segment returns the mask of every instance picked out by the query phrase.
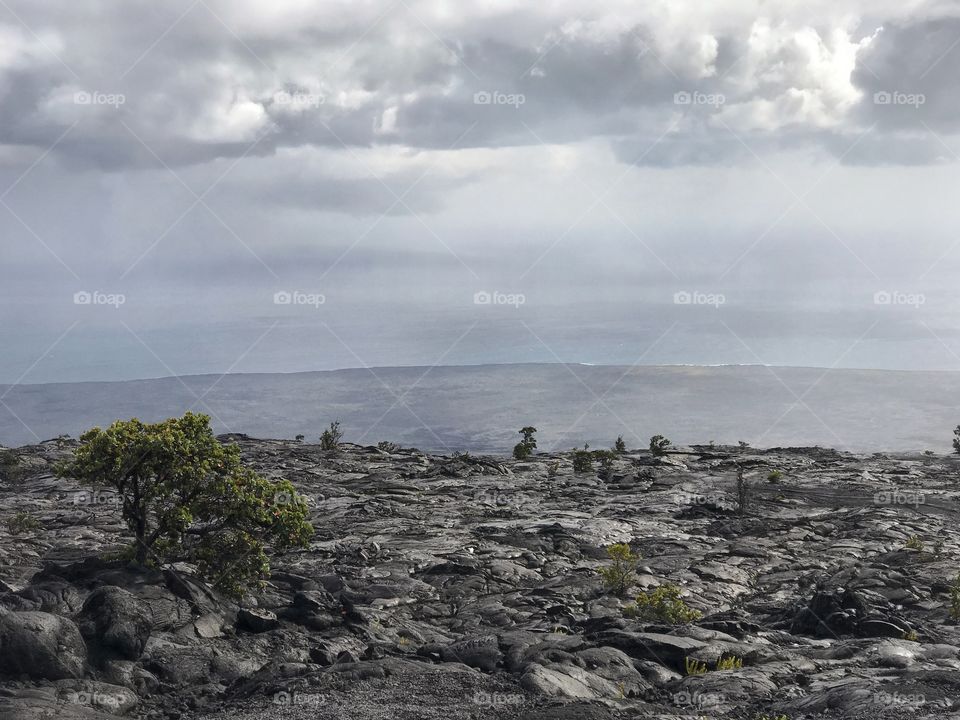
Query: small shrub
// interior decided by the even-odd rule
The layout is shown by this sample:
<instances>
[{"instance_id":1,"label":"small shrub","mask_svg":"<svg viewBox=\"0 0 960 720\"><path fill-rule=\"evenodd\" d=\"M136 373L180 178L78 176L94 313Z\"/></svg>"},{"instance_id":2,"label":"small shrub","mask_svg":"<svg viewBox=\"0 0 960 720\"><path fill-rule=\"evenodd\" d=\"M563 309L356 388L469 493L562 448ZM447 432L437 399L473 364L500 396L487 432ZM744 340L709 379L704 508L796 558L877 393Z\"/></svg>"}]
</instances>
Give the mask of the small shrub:
<instances>
[{"instance_id":1,"label":"small shrub","mask_svg":"<svg viewBox=\"0 0 960 720\"><path fill-rule=\"evenodd\" d=\"M7 528L11 535L18 535L34 531L40 529L41 525L40 521L27 511L18 511L7 520Z\"/></svg>"},{"instance_id":2,"label":"small shrub","mask_svg":"<svg viewBox=\"0 0 960 720\"><path fill-rule=\"evenodd\" d=\"M665 584L651 591L643 592L637 596L635 605L634 616L642 620L653 622L662 622L672 625L681 625L695 622L702 618L702 613L688 606L681 598L681 592L679 587L669 584Z\"/></svg>"},{"instance_id":3,"label":"small shrub","mask_svg":"<svg viewBox=\"0 0 960 720\"><path fill-rule=\"evenodd\" d=\"M335 453L339 451L340 445L342 440L343 434L340 428L340 422L336 421L331 423L328 429L324 430L320 437L320 445L322 450L326 452Z\"/></svg>"},{"instance_id":4,"label":"small shrub","mask_svg":"<svg viewBox=\"0 0 960 720\"><path fill-rule=\"evenodd\" d=\"M582 450L578 449L573 449L573 470L577 473L584 473L592 471L592 453L587 450L586 444Z\"/></svg>"},{"instance_id":5,"label":"small shrub","mask_svg":"<svg viewBox=\"0 0 960 720\"><path fill-rule=\"evenodd\" d=\"M750 449L750 444L747 442L741 440L739 441L738 442L738 446L741 451L744 451Z\"/></svg>"},{"instance_id":6,"label":"small shrub","mask_svg":"<svg viewBox=\"0 0 960 720\"><path fill-rule=\"evenodd\" d=\"M768 482L773 483L777 483L781 480L783 476L781 470L774 469L768 474L767 478Z\"/></svg>"},{"instance_id":7,"label":"small shrub","mask_svg":"<svg viewBox=\"0 0 960 720\"><path fill-rule=\"evenodd\" d=\"M649 449L652 455L656 457L660 457L667 454L667 448L673 444L669 440L662 435L657 434L651 437L649 445Z\"/></svg>"},{"instance_id":8,"label":"small shrub","mask_svg":"<svg viewBox=\"0 0 960 720\"><path fill-rule=\"evenodd\" d=\"M954 437L952 443L954 452L960 454L960 424L954 429Z\"/></svg>"},{"instance_id":9,"label":"small shrub","mask_svg":"<svg viewBox=\"0 0 960 720\"><path fill-rule=\"evenodd\" d=\"M914 630L910 630L903 633L903 639L908 641L919 642L919 638L917 632Z\"/></svg>"},{"instance_id":10,"label":"small shrub","mask_svg":"<svg viewBox=\"0 0 960 720\"><path fill-rule=\"evenodd\" d=\"M904 547L910 549L921 551L925 550L924 549L924 545L922 539L916 535L911 535L906 541Z\"/></svg>"},{"instance_id":11,"label":"small shrub","mask_svg":"<svg viewBox=\"0 0 960 720\"><path fill-rule=\"evenodd\" d=\"M298 434L294 437L296 442L301 442L301 443L305 440L305 436L302 434Z\"/></svg>"},{"instance_id":12,"label":"small shrub","mask_svg":"<svg viewBox=\"0 0 960 720\"><path fill-rule=\"evenodd\" d=\"M606 552L611 561L611 565L598 569L606 589L616 596L623 596L635 580L635 568L641 556L633 553L629 545L625 543L618 543L607 547Z\"/></svg>"},{"instance_id":13,"label":"small shrub","mask_svg":"<svg viewBox=\"0 0 960 720\"><path fill-rule=\"evenodd\" d=\"M617 438L614 444L614 448L613 448L616 453L622 454L627 452L627 448L622 436L621 434Z\"/></svg>"},{"instance_id":14,"label":"small shrub","mask_svg":"<svg viewBox=\"0 0 960 720\"><path fill-rule=\"evenodd\" d=\"M699 675L707 673L708 669L706 663L701 662L689 657L685 657L685 670L687 675Z\"/></svg>"},{"instance_id":15,"label":"small shrub","mask_svg":"<svg viewBox=\"0 0 960 720\"><path fill-rule=\"evenodd\" d=\"M612 477L613 462L616 457L614 452L606 450L593 451L593 458L599 462L600 468L598 475L602 480L607 481Z\"/></svg>"},{"instance_id":16,"label":"small shrub","mask_svg":"<svg viewBox=\"0 0 960 720\"><path fill-rule=\"evenodd\" d=\"M397 452L401 449L399 445L395 443L387 441L380 441L377 445L378 450L385 453L392 454Z\"/></svg>"},{"instance_id":17,"label":"small shrub","mask_svg":"<svg viewBox=\"0 0 960 720\"><path fill-rule=\"evenodd\" d=\"M14 480L18 473L18 468L20 460L18 455L14 452L10 450L0 450L0 479L7 480Z\"/></svg>"},{"instance_id":18,"label":"small shrub","mask_svg":"<svg viewBox=\"0 0 960 720\"><path fill-rule=\"evenodd\" d=\"M535 436L537 429L531 426L526 426L518 431L522 437L521 441L513 448L513 458L519 460L524 460L529 458L533 453L537 446L537 442Z\"/></svg>"},{"instance_id":19,"label":"small shrub","mask_svg":"<svg viewBox=\"0 0 960 720\"><path fill-rule=\"evenodd\" d=\"M560 465L559 462L551 462L547 467L548 478L555 478L559 473L559 469Z\"/></svg>"}]
</instances>

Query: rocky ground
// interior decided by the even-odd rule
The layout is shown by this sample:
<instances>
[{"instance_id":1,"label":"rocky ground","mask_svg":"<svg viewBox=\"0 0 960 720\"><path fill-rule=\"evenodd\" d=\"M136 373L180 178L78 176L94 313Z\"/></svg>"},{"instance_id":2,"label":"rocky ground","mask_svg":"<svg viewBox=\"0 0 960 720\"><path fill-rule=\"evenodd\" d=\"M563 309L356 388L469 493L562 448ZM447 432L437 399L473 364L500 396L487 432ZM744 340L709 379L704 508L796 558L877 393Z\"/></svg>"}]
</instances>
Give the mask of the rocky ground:
<instances>
[{"instance_id":1,"label":"rocky ground","mask_svg":"<svg viewBox=\"0 0 960 720\"><path fill-rule=\"evenodd\" d=\"M54 478L51 464L71 451L70 441L15 449L0 466L0 720L152 718L259 720L265 718L444 718L790 718L960 717L960 627L950 617L951 585L960 567L957 501L960 457L856 455L818 449L688 448L657 459L645 451L619 455L608 472L574 473L570 455L538 455L529 461L467 456L433 456L407 449L347 446L335 457L313 445L236 437L248 462L267 475L288 478L309 498L316 535L309 549L277 559L266 590L237 604L214 595L183 566L140 572L110 557L127 542L114 498ZM624 608L639 592L674 583L703 618L686 626L624 616ZM622 541L642 556L633 589L623 599L606 592L597 569L608 564L604 547ZM737 467L750 483L751 502L744 513L737 512ZM741 668L715 669L719 658L742 660ZM705 674L685 672L693 659L707 664Z\"/></svg>"}]
</instances>

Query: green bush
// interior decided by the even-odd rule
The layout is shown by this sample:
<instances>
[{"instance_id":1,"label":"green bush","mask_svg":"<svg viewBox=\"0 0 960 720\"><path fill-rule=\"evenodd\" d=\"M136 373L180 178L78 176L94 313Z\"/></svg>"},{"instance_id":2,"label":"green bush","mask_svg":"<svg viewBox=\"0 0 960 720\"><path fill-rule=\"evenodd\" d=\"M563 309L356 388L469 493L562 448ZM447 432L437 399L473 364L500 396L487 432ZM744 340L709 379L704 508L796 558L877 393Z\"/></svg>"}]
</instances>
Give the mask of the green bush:
<instances>
[{"instance_id":1,"label":"green bush","mask_svg":"<svg viewBox=\"0 0 960 720\"><path fill-rule=\"evenodd\" d=\"M320 437L320 442L321 450L330 453L338 453L343 435L340 429L340 422L336 421L331 423L328 429L324 430Z\"/></svg>"},{"instance_id":2,"label":"green bush","mask_svg":"<svg viewBox=\"0 0 960 720\"><path fill-rule=\"evenodd\" d=\"M57 466L58 475L89 485L110 487L118 493L122 502L122 516L135 540L128 554L141 565L183 561L195 564L199 575L222 591L239 596L247 586L262 581L269 573L267 546L279 551L307 544L314 531L307 521L307 505L288 480L271 481L243 466L238 445L222 445L213 435L207 415L188 413L181 418L174 418L155 424L145 424L136 419L114 422L106 431L96 427L83 435L72 459Z\"/></svg>"},{"instance_id":3,"label":"green bush","mask_svg":"<svg viewBox=\"0 0 960 720\"><path fill-rule=\"evenodd\" d=\"M592 471L592 461L593 455L585 445L584 449L573 449L573 470L577 473L586 473Z\"/></svg>"},{"instance_id":4,"label":"green bush","mask_svg":"<svg viewBox=\"0 0 960 720\"><path fill-rule=\"evenodd\" d=\"M782 479L783 475L781 471L777 469L773 469L768 475L767 478L768 482L773 483L777 483Z\"/></svg>"},{"instance_id":5,"label":"green bush","mask_svg":"<svg viewBox=\"0 0 960 720\"><path fill-rule=\"evenodd\" d=\"M611 561L610 565L600 568L598 571L601 576L605 588L614 595L623 596L635 580L635 570L641 555L633 553L629 545L625 543L618 543L607 547L606 552Z\"/></svg>"},{"instance_id":6,"label":"green bush","mask_svg":"<svg viewBox=\"0 0 960 720\"><path fill-rule=\"evenodd\" d=\"M622 454L627 452L627 448L624 440L621 434L616 440L613 448L616 453Z\"/></svg>"},{"instance_id":7,"label":"green bush","mask_svg":"<svg viewBox=\"0 0 960 720\"><path fill-rule=\"evenodd\" d=\"M536 427L527 426L518 431L522 436L522 440L513 448L513 457L518 460L524 460L529 458L533 453L537 446L535 435L537 431Z\"/></svg>"},{"instance_id":8,"label":"green bush","mask_svg":"<svg viewBox=\"0 0 960 720\"><path fill-rule=\"evenodd\" d=\"M667 454L667 448L671 446L672 443L662 435L654 435L650 440L649 447L651 454L656 457L660 457Z\"/></svg>"},{"instance_id":9,"label":"green bush","mask_svg":"<svg viewBox=\"0 0 960 720\"><path fill-rule=\"evenodd\" d=\"M669 584L665 584L651 591L643 592L637 596L635 603L630 608L628 615L647 622L661 622L673 625L680 625L692 623L702 618L702 613L689 607L681 598L681 592L679 587Z\"/></svg>"},{"instance_id":10,"label":"green bush","mask_svg":"<svg viewBox=\"0 0 960 720\"><path fill-rule=\"evenodd\" d=\"M924 545L922 539L916 535L911 535L906 541L904 547L910 549L921 551L925 550L924 549Z\"/></svg>"},{"instance_id":11,"label":"green bush","mask_svg":"<svg viewBox=\"0 0 960 720\"><path fill-rule=\"evenodd\" d=\"M17 535L38 530L41 526L40 521L27 511L18 511L7 520L7 528L11 535Z\"/></svg>"}]
</instances>

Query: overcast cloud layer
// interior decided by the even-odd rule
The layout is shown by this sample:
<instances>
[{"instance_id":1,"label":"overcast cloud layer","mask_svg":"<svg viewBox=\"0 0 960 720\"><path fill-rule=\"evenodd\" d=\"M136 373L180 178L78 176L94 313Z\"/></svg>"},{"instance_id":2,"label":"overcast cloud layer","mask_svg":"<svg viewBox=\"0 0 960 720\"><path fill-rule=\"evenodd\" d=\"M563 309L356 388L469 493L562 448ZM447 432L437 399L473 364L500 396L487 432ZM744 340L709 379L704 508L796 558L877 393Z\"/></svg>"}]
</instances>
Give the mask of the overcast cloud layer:
<instances>
[{"instance_id":1,"label":"overcast cloud layer","mask_svg":"<svg viewBox=\"0 0 960 720\"><path fill-rule=\"evenodd\" d=\"M84 2L5 0L0 6L0 383L122 379L176 374L303 370L382 365L547 361L606 363L764 363L819 366L960 369L956 280L960 262L957 191L960 141L960 9L948 3L838 1L777 4L754 2L475 2L251 0Z\"/></svg>"}]
</instances>

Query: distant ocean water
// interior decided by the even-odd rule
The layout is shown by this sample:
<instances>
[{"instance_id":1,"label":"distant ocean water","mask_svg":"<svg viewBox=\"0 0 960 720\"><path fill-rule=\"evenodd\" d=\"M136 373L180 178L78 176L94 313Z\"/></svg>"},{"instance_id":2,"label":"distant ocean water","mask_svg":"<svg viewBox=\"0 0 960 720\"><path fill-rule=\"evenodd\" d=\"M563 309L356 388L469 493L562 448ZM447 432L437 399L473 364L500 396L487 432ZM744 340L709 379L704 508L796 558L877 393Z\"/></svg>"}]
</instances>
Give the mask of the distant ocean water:
<instances>
[{"instance_id":1,"label":"distant ocean water","mask_svg":"<svg viewBox=\"0 0 960 720\"><path fill-rule=\"evenodd\" d=\"M432 451L506 452L516 443L520 426L536 425L541 449L568 449L575 446L609 447L620 434L631 447L644 447L652 434L663 434L679 444L746 441L756 446L819 445L862 451L949 451L953 428L960 422L960 373L941 371L899 371L740 366L614 366L571 364L493 365L354 369L303 373L205 375L129 381L0 386L6 407L0 406L0 443L9 446L26 444L131 417L154 421L192 410L210 414L217 432L241 432L255 436L292 438L300 433L314 440L330 421L340 419L347 440L371 445L383 439Z\"/></svg>"}]
</instances>

